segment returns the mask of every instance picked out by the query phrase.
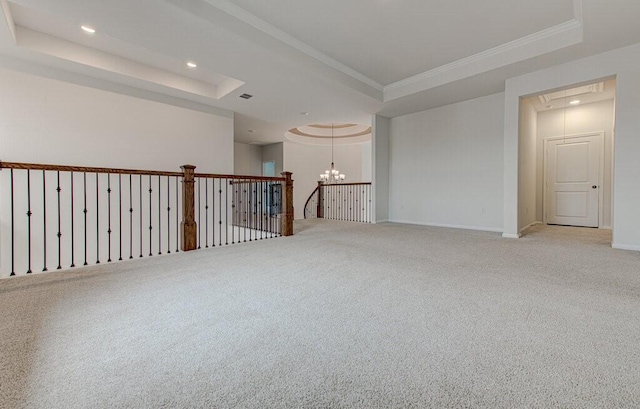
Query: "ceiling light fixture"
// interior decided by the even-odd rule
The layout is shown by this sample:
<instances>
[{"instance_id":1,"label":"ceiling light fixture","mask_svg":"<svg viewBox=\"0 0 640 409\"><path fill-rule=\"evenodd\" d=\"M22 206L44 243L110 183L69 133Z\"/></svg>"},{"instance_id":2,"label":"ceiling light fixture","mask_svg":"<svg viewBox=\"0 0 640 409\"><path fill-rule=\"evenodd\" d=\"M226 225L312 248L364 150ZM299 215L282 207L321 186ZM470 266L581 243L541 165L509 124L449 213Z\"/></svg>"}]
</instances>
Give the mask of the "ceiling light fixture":
<instances>
[{"instance_id":1,"label":"ceiling light fixture","mask_svg":"<svg viewBox=\"0 0 640 409\"><path fill-rule=\"evenodd\" d=\"M81 29L88 33L93 34L97 31L96 30L88 26L83 25L82 24Z\"/></svg>"},{"instance_id":2,"label":"ceiling light fixture","mask_svg":"<svg viewBox=\"0 0 640 409\"><path fill-rule=\"evenodd\" d=\"M334 125L332 122L331 127L331 166L330 170L326 170L324 174L320 174L320 178L322 182L327 183L337 183L344 180L346 177L345 175L340 173L334 166Z\"/></svg>"},{"instance_id":3,"label":"ceiling light fixture","mask_svg":"<svg viewBox=\"0 0 640 409\"><path fill-rule=\"evenodd\" d=\"M581 101L576 99L577 100L573 100L568 104L572 105L576 105L580 104Z\"/></svg>"},{"instance_id":4,"label":"ceiling light fixture","mask_svg":"<svg viewBox=\"0 0 640 409\"><path fill-rule=\"evenodd\" d=\"M187 62L187 66L191 68L196 68L197 66L197 64L193 62Z\"/></svg>"},{"instance_id":5,"label":"ceiling light fixture","mask_svg":"<svg viewBox=\"0 0 640 409\"><path fill-rule=\"evenodd\" d=\"M309 112L301 112L300 115L307 116L309 115Z\"/></svg>"}]
</instances>

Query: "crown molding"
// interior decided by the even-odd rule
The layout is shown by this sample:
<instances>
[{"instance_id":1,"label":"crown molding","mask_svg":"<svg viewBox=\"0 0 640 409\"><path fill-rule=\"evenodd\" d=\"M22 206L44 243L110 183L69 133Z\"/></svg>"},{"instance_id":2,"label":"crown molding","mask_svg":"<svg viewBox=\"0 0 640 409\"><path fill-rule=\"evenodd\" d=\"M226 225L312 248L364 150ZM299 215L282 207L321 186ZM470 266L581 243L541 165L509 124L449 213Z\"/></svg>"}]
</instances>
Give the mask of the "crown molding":
<instances>
[{"instance_id":1,"label":"crown molding","mask_svg":"<svg viewBox=\"0 0 640 409\"><path fill-rule=\"evenodd\" d=\"M323 53L283 31L277 28L260 18L252 14L240 7L226 0L204 0L205 2L260 31L333 68L379 91L383 90L384 86L355 70L347 66Z\"/></svg>"},{"instance_id":2,"label":"crown molding","mask_svg":"<svg viewBox=\"0 0 640 409\"><path fill-rule=\"evenodd\" d=\"M456 61L385 86L349 67L279 29L251 13L227 0L203 0L208 4L263 33L295 49L344 74L381 92L383 103L485 72L577 44L583 41L583 0L573 0L574 19L566 22Z\"/></svg>"},{"instance_id":3,"label":"crown molding","mask_svg":"<svg viewBox=\"0 0 640 409\"><path fill-rule=\"evenodd\" d=\"M579 20L573 19L566 22L462 59L436 68L394 83L384 87L384 103L389 101L444 84L478 74L510 64L548 53L583 41L583 25Z\"/></svg>"},{"instance_id":4,"label":"crown molding","mask_svg":"<svg viewBox=\"0 0 640 409\"><path fill-rule=\"evenodd\" d=\"M0 69L4 69L51 79L77 85L120 94L155 102L227 118L234 118L234 112L229 110L187 99L183 97L170 95L158 87L154 90L148 90L135 86L117 82L110 78L106 79L101 79L91 75L74 72L65 68L61 68L45 65L36 60L24 59L22 55L8 56L0 54Z\"/></svg>"}]
</instances>

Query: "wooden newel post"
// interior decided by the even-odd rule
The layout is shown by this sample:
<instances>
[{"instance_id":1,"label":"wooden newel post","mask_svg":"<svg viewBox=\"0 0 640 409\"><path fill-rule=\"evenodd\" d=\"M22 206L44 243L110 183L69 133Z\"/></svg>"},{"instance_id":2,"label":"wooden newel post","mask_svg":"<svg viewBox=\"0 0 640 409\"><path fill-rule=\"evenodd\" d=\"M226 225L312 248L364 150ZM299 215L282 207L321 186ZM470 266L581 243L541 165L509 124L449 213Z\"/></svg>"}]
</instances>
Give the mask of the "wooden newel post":
<instances>
[{"instance_id":1,"label":"wooden newel post","mask_svg":"<svg viewBox=\"0 0 640 409\"><path fill-rule=\"evenodd\" d=\"M183 165L181 168L183 172L182 189L183 208L182 215L182 219L180 227L181 233L181 247L182 251L188 251L196 249L197 245L197 225L195 221L195 196L194 192L195 180L195 166L191 165Z\"/></svg>"},{"instance_id":2,"label":"wooden newel post","mask_svg":"<svg viewBox=\"0 0 640 409\"><path fill-rule=\"evenodd\" d=\"M317 218L323 218L323 211L324 207L323 204L324 196L323 185L323 181L318 181L317 194Z\"/></svg>"},{"instance_id":3,"label":"wooden newel post","mask_svg":"<svg viewBox=\"0 0 640 409\"><path fill-rule=\"evenodd\" d=\"M281 223L281 232L282 236L289 236L293 235L294 208L293 203L293 187L292 172L282 172L281 175L285 178L283 196L282 201L283 205Z\"/></svg>"}]
</instances>

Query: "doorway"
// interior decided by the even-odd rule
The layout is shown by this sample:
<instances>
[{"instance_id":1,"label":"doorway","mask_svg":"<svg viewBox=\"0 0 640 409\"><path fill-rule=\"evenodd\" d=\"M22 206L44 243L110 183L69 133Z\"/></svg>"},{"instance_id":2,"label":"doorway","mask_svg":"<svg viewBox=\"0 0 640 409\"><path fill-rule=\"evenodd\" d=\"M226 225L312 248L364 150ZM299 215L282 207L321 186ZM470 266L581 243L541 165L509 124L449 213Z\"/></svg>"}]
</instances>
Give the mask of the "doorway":
<instances>
[{"instance_id":1,"label":"doorway","mask_svg":"<svg viewBox=\"0 0 640 409\"><path fill-rule=\"evenodd\" d=\"M613 216L613 160L616 80L612 78L559 90L552 90L542 94L521 98L520 105L518 209L520 234L527 234L527 229L535 225L547 225L572 226L611 229Z\"/></svg>"},{"instance_id":2,"label":"doorway","mask_svg":"<svg viewBox=\"0 0 640 409\"><path fill-rule=\"evenodd\" d=\"M544 224L586 227L600 227L603 177L604 149L604 132L590 134L554 137L548 137L544 139Z\"/></svg>"}]
</instances>

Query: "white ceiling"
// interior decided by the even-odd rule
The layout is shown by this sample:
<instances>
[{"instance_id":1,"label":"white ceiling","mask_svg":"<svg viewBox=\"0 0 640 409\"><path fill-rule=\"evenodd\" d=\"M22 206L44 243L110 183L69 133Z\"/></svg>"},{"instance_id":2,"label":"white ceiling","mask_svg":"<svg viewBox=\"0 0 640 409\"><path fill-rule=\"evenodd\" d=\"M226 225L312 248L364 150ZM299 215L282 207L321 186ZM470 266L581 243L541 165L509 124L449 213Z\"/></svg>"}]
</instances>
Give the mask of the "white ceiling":
<instances>
[{"instance_id":1,"label":"white ceiling","mask_svg":"<svg viewBox=\"0 0 640 409\"><path fill-rule=\"evenodd\" d=\"M348 0L301 1L281 0L258 1L252 0L231 0L231 2L305 43L383 85L387 85L518 39L573 19L574 13L572 0L484 0L480 1L458 0Z\"/></svg>"},{"instance_id":2,"label":"white ceiling","mask_svg":"<svg viewBox=\"0 0 640 409\"><path fill-rule=\"evenodd\" d=\"M507 78L640 41L640 2L633 0L489 0L471 2L464 0L354 0L346 1L278 0L15 0L11 3L0 0L0 68L16 69L80 84L222 114L235 112L236 141L265 143L280 142L288 129L311 123L369 123L372 113L392 117L502 91ZM88 35L78 28L82 24L92 25L98 32ZM195 70L185 67L188 60L198 62ZM245 92L255 96L248 101L237 97Z\"/></svg>"}]
</instances>

